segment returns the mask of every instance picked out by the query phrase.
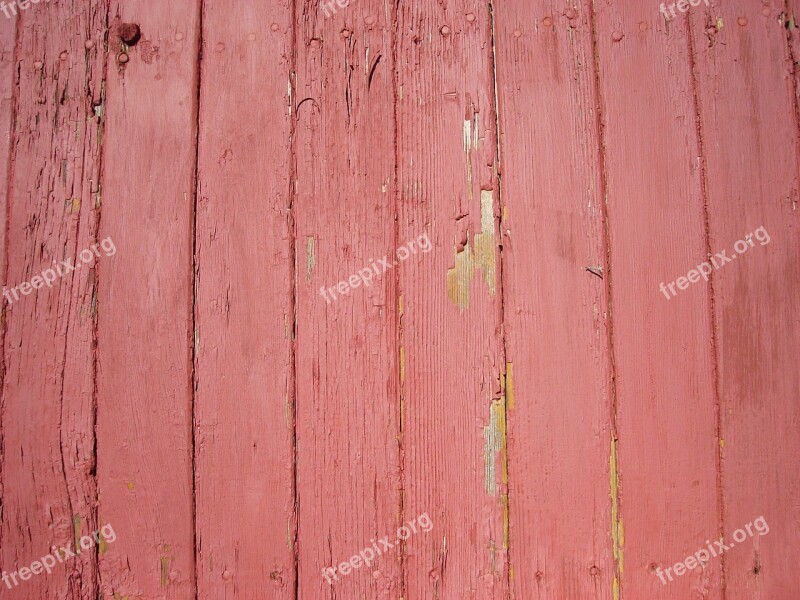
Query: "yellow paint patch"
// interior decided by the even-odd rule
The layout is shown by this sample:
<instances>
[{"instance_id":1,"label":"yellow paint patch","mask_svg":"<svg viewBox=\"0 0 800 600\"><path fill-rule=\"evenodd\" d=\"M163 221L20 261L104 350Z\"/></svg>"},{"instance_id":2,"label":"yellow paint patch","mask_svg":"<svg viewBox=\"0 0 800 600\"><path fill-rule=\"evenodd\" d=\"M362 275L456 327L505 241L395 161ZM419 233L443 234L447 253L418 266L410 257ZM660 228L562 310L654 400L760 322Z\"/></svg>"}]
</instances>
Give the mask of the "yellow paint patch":
<instances>
[{"instance_id":1,"label":"yellow paint patch","mask_svg":"<svg viewBox=\"0 0 800 600\"><path fill-rule=\"evenodd\" d=\"M73 198L72 201L72 212L75 213L79 212L80 208L81 202L80 198Z\"/></svg>"},{"instance_id":2,"label":"yellow paint patch","mask_svg":"<svg viewBox=\"0 0 800 600\"><path fill-rule=\"evenodd\" d=\"M469 308L471 285L476 268L481 271L489 291L490 295L494 296L496 291L496 249L494 225L493 194L492 190L483 190L481 194L481 233L474 235L474 248L470 245L469 236L463 250L455 252L455 267L447 271L447 289L450 300L462 310Z\"/></svg>"},{"instance_id":3,"label":"yellow paint patch","mask_svg":"<svg viewBox=\"0 0 800 600\"><path fill-rule=\"evenodd\" d=\"M613 587L613 596L614 600L619 600L620 594L620 580L623 573L623 556L624 532L622 520L619 514L619 481L617 463L617 441L612 437L611 441L610 462L610 479L612 510L611 529L613 550L616 566Z\"/></svg>"},{"instance_id":4,"label":"yellow paint patch","mask_svg":"<svg viewBox=\"0 0 800 600\"><path fill-rule=\"evenodd\" d=\"M513 372L513 363L506 363L506 371L504 379L504 384L506 403L507 410L511 411L514 407L514 395Z\"/></svg>"},{"instance_id":5,"label":"yellow paint patch","mask_svg":"<svg viewBox=\"0 0 800 600\"><path fill-rule=\"evenodd\" d=\"M167 587L168 583L169 565L169 558L164 556L160 560L160 583L162 587Z\"/></svg>"},{"instance_id":6,"label":"yellow paint patch","mask_svg":"<svg viewBox=\"0 0 800 600\"><path fill-rule=\"evenodd\" d=\"M127 482L126 485L129 490L130 491L134 491L135 485L133 482Z\"/></svg>"}]
</instances>

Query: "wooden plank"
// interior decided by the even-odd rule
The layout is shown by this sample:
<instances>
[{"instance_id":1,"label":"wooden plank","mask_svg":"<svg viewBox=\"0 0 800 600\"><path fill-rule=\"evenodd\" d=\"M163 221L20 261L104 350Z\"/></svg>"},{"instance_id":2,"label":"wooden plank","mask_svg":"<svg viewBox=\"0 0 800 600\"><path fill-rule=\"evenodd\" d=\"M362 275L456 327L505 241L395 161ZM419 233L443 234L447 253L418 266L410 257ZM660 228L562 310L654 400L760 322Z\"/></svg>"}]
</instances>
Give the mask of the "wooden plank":
<instances>
[{"instance_id":1,"label":"wooden plank","mask_svg":"<svg viewBox=\"0 0 800 600\"><path fill-rule=\"evenodd\" d=\"M48 574L32 564L50 553L52 545L75 549L76 542L97 529L94 469L94 300L97 264L100 260L89 248L96 243L97 216L95 198L101 141L100 120L95 118L93 102L99 99L103 82L106 2L70 6L53 4L30 7L18 17L15 110L11 160L8 164L9 136L4 134L1 161L8 184L7 237L2 245L9 250L6 277L4 360L5 364L2 404L3 449L2 542L0 546L0 566L11 582L2 584L3 598L89 598L97 595L97 549L93 542L82 552ZM8 99L14 25L3 23L2 124L7 135L11 108ZM60 269L62 260L76 265L75 270ZM78 259L87 250L89 259Z\"/></svg>"},{"instance_id":2,"label":"wooden plank","mask_svg":"<svg viewBox=\"0 0 800 600\"><path fill-rule=\"evenodd\" d=\"M103 594L123 598L195 598L195 566L192 455L192 365L193 247L199 1L191 0L155 4L142 0L113 2L109 51L100 238L112 237L119 252L100 269L98 301L97 449L100 522L113 524L118 539L100 562ZM139 23L141 40L123 53L119 24Z\"/></svg>"},{"instance_id":3,"label":"wooden plank","mask_svg":"<svg viewBox=\"0 0 800 600\"><path fill-rule=\"evenodd\" d=\"M15 63L17 20L8 19L0 24L0 181L6 182L0 188L0 264L4 288L8 285L7 236L7 222L9 206L8 199L10 188L9 182L11 147L18 89L14 67ZM3 297L1 301L3 314L0 323L0 385L0 571L6 566L3 554L5 524L4 497L4 449L3 424L5 355L5 338L7 327L6 301Z\"/></svg>"},{"instance_id":4,"label":"wooden plank","mask_svg":"<svg viewBox=\"0 0 800 600\"><path fill-rule=\"evenodd\" d=\"M433 522L433 531L411 537L407 543L405 598L506 598L508 577L507 552L506 405L502 380L506 368L501 331L502 308L498 224L499 211L491 27L488 3L475 0L457 6L431 0L400 4L398 19L398 167L399 211L398 246L427 235L433 248L427 252L417 252L399 266L402 317L404 490L404 514L407 521L425 512Z\"/></svg>"},{"instance_id":5,"label":"wooden plank","mask_svg":"<svg viewBox=\"0 0 800 600\"><path fill-rule=\"evenodd\" d=\"M502 176L504 299L509 368L507 385L514 389L514 406L509 412L509 455L512 585L516 598L554 598L579 600L611 597L615 568L612 544L612 511L610 475L611 429L610 361L607 316L603 206L590 8L588 1L564 11L554 10L550 1L510 0L495 6L495 28Z\"/></svg>"},{"instance_id":6,"label":"wooden plank","mask_svg":"<svg viewBox=\"0 0 800 600\"><path fill-rule=\"evenodd\" d=\"M361 0L336 10L326 17L316 1L298 2L295 18L297 79L293 94L296 117L296 254L297 410L298 598L397 598L400 594L400 546L394 543L400 509L399 498L397 295L393 271L373 278L369 286L342 284L343 293L326 291L392 253L395 243L392 15L381 0ZM324 578L321 570L341 564L386 535L391 546L365 565Z\"/></svg>"},{"instance_id":7,"label":"wooden plank","mask_svg":"<svg viewBox=\"0 0 800 600\"><path fill-rule=\"evenodd\" d=\"M718 444L711 336L710 289L702 280L686 289L662 293L660 286L684 277L707 257L700 169L700 149L697 137L686 16L668 22L650 3L595 3L595 25L603 130L603 160L606 194L616 392L618 522L612 523L621 587L613 595L625 598L687 598L701 589L706 598L720 598L721 560L711 560L706 567L681 576L673 573L658 575L698 550L719 530L717 479Z\"/></svg>"},{"instance_id":8,"label":"wooden plank","mask_svg":"<svg viewBox=\"0 0 800 600\"><path fill-rule=\"evenodd\" d=\"M707 31L708 21L702 13L691 14L697 71L697 88L707 169L706 196L712 252L726 251L731 261L713 272L719 382L722 411L724 504L725 508L726 572L726 600L753 598L788 598L796 595L796 577L792 574L800 558L796 537L800 508L796 500L800 485L800 436L798 432L800 379L796 359L800 329L800 262L798 258L798 229L800 225L797 138L798 127L791 67L787 62L786 31L777 8L740 0L734 0L716 5L710 13L717 26Z\"/></svg>"},{"instance_id":9,"label":"wooden plank","mask_svg":"<svg viewBox=\"0 0 800 600\"><path fill-rule=\"evenodd\" d=\"M291 3L248 0L231 5L206 3L203 17L203 54L200 112L196 262L196 460L198 597L203 598L294 598L293 469L292 375L293 263L289 214L290 126L288 82L292 52Z\"/></svg>"}]
</instances>

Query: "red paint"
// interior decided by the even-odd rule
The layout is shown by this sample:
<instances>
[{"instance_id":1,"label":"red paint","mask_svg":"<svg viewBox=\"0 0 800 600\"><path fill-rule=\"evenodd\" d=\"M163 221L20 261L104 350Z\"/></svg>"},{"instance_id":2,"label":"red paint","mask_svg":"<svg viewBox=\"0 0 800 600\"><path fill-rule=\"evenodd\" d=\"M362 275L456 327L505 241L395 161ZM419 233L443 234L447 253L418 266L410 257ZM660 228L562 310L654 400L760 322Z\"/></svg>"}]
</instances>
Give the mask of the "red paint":
<instances>
[{"instance_id":1,"label":"red paint","mask_svg":"<svg viewBox=\"0 0 800 600\"><path fill-rule=\"evenodd\" d=\"M117 537L99 557L88 551L10 591L0 581L0 598L316 599L587 598L790 598L794 589L798 438L797 320L800 277L796 235L800 182L799 37L783 8L731 0L722 6L700 5L666 24L657 5L583 1L556 7L543 1L390 3L360 0L325 15L319 3L246 0L230 7L192 0L162 4L134 1L39 5L0 23L0 130L0 269L9 288L111 236L118 253L3 307L0 400L0 572L13 572L109 522ZM763 225L772 239L667 300L659 288ZM771 532L748 537L705 566L662 585L657 574L762 516ZM345 575L340 564L425 512L434 525ZM349 278L424 233L433 244L357 287ZM319 291L349 281L330 304ZM321 572L330 565L341 571L331 587Z\"/></svg>"}]
</instances>

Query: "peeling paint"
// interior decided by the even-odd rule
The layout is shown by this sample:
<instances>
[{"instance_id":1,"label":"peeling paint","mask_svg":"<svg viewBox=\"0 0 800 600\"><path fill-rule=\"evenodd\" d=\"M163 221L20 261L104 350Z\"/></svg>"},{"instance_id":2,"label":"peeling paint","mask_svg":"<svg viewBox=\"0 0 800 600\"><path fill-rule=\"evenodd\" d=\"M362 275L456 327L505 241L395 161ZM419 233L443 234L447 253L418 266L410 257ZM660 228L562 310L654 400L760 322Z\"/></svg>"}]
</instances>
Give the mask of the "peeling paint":
<instances>
[{"instance_id":1,"label":"peeling paint","mask_svg":"<svg viewBox=\"0 0 800 600\"><path fill-rule=\"evenodd\" d=\"M483 190L481 194L481 233L475 234L473 242L474 250L470 244L469 235L462 251L456 249L455 256L455 266L447 271L447 282L448 298L462 310L469 308L471 283L476 269L481 271L491 296L495 296L496 288L496 248L494 223L493 190Z\"/></svg>"},{"instance_id":2,"label":"peeling paint","mask_svg":"<svg viewBox=\"0 0 800 600\"><path fill-rule=\"evenodd\" d=\"M497 495L496 469L498 453L500 454L503 483L507 483L507 468L505 459L506 449L506 426L505 403L503 399L496 399L491 402L489 425L484 427L484 439L485 487L488 494L493 496Z\"/></svg>"}]
</instances>

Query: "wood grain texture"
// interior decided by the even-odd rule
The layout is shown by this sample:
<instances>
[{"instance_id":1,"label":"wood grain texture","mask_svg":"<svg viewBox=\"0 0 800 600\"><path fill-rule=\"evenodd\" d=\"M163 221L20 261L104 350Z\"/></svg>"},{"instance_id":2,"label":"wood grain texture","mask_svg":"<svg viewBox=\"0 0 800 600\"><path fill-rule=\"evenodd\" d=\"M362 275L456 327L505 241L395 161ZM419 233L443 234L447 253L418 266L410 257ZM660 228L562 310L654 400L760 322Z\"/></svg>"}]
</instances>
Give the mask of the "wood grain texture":
<instances>
[{"instance_id":1,"label":"wood grain texture","mask_svg":"<svg viewBox=\"0 0 800 600\"><path fill-rule=\"evenodd\" d=\"M198 72L199 0L155 4L137 0L113 4L109 45L100 238L112 237L118 250L115 256L100 268L98 303L98 403L97 432L99 521L112 524L118 537L100 561L103 594L120 598L187 599L195 597L195 569L192 455L192 366L193 246ZM119 36L119 23L138 22L142 40L125 52L130 60L122 65L118 56L125 50Z\"/></svg>"},{"instance_id":2,"label":"wood grain texture","mask_svg":"<svg viewBox=\"0 0 800 600\"><path fill-rule=\"evenodd\" d=\"M0 573L11 573L109 523L117 537L9 590L0 577L0 599L226 600L464 600L789 599L796 588L800 377L794 363L800 338L797 218L800 201L800 0L705 0L666 22L658 4L608 0L414 0L243 0L233 5L207 0L39 2L0 22L0 262L5 286L12 287L110 237L116 250L19 299L3 298L0 338ZM676 280L761 227L771 241L754 240L735 260L682 290ZM731 549L679 577L673 567L722 536ZM433 525L400 541L397 529L422 515ZM142 35L128 46L120 40L123 23L137 23ZM340 568L366 548L375 551L369 564ZM761 516L770 530L734 537Z\"/></svg>"},{"instance_id":3,"label":"wood grain texture","mask_svg":"<svg viewBox=\"0 0 800 600\"><path fill-rule=\"evenodd\" d=\"M709 287L701 281L667 299L658 286L674 281L706 259L707 243L705 232L698 143L685 15L669 22L650 4L597 3L595 23L603 130L603 160L606 194L616 391L618 523L613 523L622 598L686 598L702 589L707 598L720 598L721 562L713 559L704 570L696 570L662 584L655 569L670 567L702 547L719 531L717 472L717 434Z\"/></svg>"},{"instance_id":4,"label":"wood grain texture","mask_svg":"<svg viewBox=\"0 0 800 600\"><path fill-rule=\"evenodd\" d=\"M106 3L100 2L73 7L58 5L32 7L18 18L15 110L11 160L8 173L7 240L9 250L6 283L10 297L6 299L2 415L3 439L3 500L0 569L12 573L49 553L52 545L74 548L75 540L96 530L96 492L94 474L94 300L97 263L93 260L45 285L40 273L65 260L77 262L77 255L96 241L97 213L95 204L100 148L100 120L95 118L94 105L102 90ZM3 584L3 598L95 598L97 593L96 550L83 552L47 577L29 575L10 590ZM4 56L8 58L11 26L4 24ZM17 286L27 281L37 286L25 295ZM10 116L8 102L3 102L5 124ZM86 49L85 40L94 40L96 48ZM7 165L7 144L2 162Z\"/></svg>"},{"instance_id":5,"label":"wood grain texture","mask_svg":"<svg viewBox=\"0 0 800 600\"><path fill-rule=\"evenodd\" d=\"M611 456L611 383L603 216L604 212L600 164L590 6L586 2L570 9L548 1L513 0L495 6L495 27L502 177L505 324L508 342L509 384L514 386L513 407L509 411L509 458L512 585L516 598L611 598L615 567L612 545Z\"/></svg>"},{"instance_id":6,"label":"wood grain texture","mask_svg":"<svg viewBox=\"0 0 800 600\"><path fill-rule=\"evenodd\" d=\"M394 105L391 12L381 0L359 0L327 17L316 2L296 2L296 81L292 87L296 119L296 195L293 208L296 226L295 281L297 300L295 324L297 351L297 420L298 598L397 598L400 594L400 546L394 545L400 510L397 315L397 294L392 270L370 282L326 300L320 288L334 286L393 252L395 241L394 171ZM342 563L387 534L392 546L371 563L326 582L321 570Z\"/></svg>"},{"instance_id":7,"label":"wood grain texture","mask_svg":"<svg viewBox=\"0 0 800 600\"><path fill-rule=\"evenodd\" d=\"M250 0L232 5L207 3L204 9L200 114L196 248L196 394L195 399L198 596L206 598L294 598L294 544L292 326L293 266L289 212L290 134L288 79L292 54L291 3Z\"/></svg>"},{"instance_id":8,"label":"wood grain texture","mask_svg":"<svg viewBox=\"0 0 800 600\"><path fill-rule=\"evenodd\" d=\"M10 161L18 87L14 69L15 64L17 20L8 20L0 23L0 181L5 182L0 188L0 250L0 269L2 269L2 281L4 287L8 285L7 271L8 267L7 252L7 220L9 205L8 200L10 189ZM0 322L0 374L0 570L4 567L3 554L5 523L4 500L4 473L3 408L5 363L5 338L7 326L7 317L6 300L2 299L3 316Z\"/></svg>"},{"instance_id":9,"label":"wood grain texture","mask_svg":"<svg viewBox=\"0 0 800 600\"><path fill-rule=\"evenodd\" d=\"M406 543L407 598L505 598L508 592L507 517L505 362L501 326L502 317L496 129L490 12L486 2L449 3L426 0L399 5L397 65L398 189L400 195L397 242L402 245L426 232L433 246L431 252L413 255L399 267L402 319L403 385L404 513L407 520L427 512L434 525L432 532L414 536Z\"/></svg>"},{"instance_id":10,"label":"wood grain texture","mask_svg":"<svg viewBox=\"0 0 800 600\"><path fill-rule=\"evenodd\" d=\"M800 475L796 467L800 451L799 410L800 378L795 357L800 331L800 260L798 238L800 222L796 144L798 125L794 111L794 89L787 57L786 30L779 18L779 6L765 12L762 6L743 0L734 0L713 6L714 21L722 26L708 32L701 14L692 14L697 73L697 88L707 169L707 200L712 251L725 249L736 258L714 273L715 323L718 338L719 384L722 412L725 539L732 547L726 554L726 599L731 600L750 598L790 598L797 594L793 571L800 557L796 536L800 515ZM734 540L734 533L763 515L770 531ZM763 227L765 235L757 232L751 246L744 237Z\"/></svg>"}]
</instances>

